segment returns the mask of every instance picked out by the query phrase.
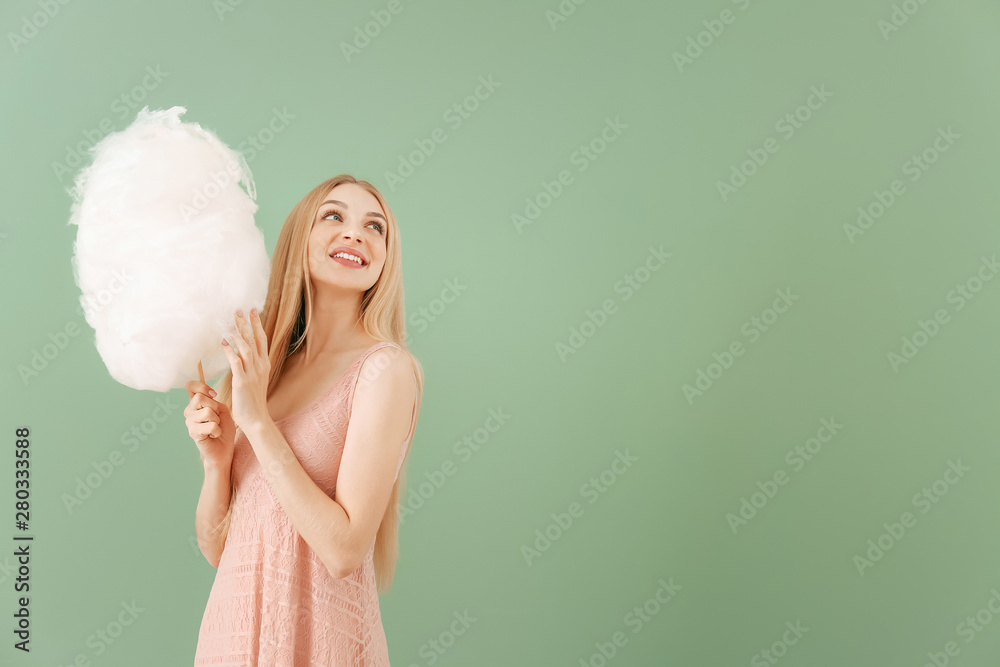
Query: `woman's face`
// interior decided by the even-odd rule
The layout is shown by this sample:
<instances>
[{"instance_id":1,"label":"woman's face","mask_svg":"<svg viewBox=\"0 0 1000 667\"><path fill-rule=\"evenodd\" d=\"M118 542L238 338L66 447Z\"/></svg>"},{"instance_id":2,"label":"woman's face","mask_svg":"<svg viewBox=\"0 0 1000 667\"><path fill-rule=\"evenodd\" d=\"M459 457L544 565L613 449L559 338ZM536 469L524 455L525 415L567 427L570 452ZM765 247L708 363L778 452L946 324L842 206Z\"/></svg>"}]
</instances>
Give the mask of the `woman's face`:
<instances>
[{"instance_id":1,"label":"woman's face","mask_svg":"<svg viewBox=\"0 0 1000 667\"><path fill-rule=\"evenodd\" d=\"M369 192L356 184L342 183L331 189L318 210L309 238L308 263L310 276L315 288L323 284L363 292L372 287L378 279L385 264L387 221L378 200ZM361 264L349 257L337 257L338 253L345 253L361 260Z\"/></svg>"}]
</instances>

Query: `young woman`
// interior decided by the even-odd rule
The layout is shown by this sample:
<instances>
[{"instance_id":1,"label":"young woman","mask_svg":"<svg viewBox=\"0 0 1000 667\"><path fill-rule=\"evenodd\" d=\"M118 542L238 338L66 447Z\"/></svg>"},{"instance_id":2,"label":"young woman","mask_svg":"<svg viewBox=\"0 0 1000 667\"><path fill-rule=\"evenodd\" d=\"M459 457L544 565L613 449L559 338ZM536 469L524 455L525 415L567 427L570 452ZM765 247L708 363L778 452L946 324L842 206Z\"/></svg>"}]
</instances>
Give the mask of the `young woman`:
<instances>
[{"instance_id":1,"label":"young woman","mask_svg":"<svg viewBox=\"0 0 1000 667\"><path fill-rule=\"evenodd\" d=\"M417 420L424 385L421 363L406 349L400 239L396 219L381 194L371 184L344 174L323 182L304 197L286 219L275 248L267 296L262 313L236 311L228 339L220 342L232 367L215 390L198 380L187 383L190 402L183 415L203 462L205 477L195 517L199 548L217 572L200 628L194 665L279 667L388 666L387 644L381 620L378 593L391 587L397 552L398 501L405 476L401 474Z\"/></svg>"}]
</instances>

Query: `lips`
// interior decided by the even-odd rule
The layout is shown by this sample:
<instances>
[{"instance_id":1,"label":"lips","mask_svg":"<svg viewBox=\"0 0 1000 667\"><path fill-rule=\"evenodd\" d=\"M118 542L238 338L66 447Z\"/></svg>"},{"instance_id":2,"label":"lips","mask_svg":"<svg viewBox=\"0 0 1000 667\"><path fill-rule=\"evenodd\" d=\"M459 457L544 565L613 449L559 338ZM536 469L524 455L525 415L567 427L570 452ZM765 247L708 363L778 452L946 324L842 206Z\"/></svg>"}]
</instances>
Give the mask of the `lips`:
<instances>
[{"instance_id":1,"label":"lips","mask_svg":"<svg viewBox=\"0 0 1000 667\"><path fill-rule=\"evenodd\" d=\"M336 260L340 260L342 258L334 258L334 255L341 252L356 256L362 260L361 266L367 266L369 262L368 258L363 253L357 249L343 246L340 246L333 249L328 255ZM352 260L343 260L349 262L354 266L358 266L357 263Z\"/></svg>"}]
</instances>

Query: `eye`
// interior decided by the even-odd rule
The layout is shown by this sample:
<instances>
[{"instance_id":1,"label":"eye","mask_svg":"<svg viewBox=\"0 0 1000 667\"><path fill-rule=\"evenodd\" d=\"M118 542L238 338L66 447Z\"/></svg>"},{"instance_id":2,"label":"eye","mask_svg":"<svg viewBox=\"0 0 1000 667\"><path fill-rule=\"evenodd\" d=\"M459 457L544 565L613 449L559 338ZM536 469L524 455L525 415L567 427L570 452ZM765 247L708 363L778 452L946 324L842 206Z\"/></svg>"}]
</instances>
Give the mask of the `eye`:
<instances>
[{"instance_id":1,"label":"eye","mask_svg":"<svg viewBox=\"0 0 1000 667\"><path fill-rule=\"evenodd\" d=\"M335 210L331 210L320 217L324 220L334 217L338 218L340 222L343 222L343 215L339 211ZM377 230L380 234L384 233L384 226L380 221L373 220L369 222L370 225L374 224Z\"/></svg>"}]
</instances>

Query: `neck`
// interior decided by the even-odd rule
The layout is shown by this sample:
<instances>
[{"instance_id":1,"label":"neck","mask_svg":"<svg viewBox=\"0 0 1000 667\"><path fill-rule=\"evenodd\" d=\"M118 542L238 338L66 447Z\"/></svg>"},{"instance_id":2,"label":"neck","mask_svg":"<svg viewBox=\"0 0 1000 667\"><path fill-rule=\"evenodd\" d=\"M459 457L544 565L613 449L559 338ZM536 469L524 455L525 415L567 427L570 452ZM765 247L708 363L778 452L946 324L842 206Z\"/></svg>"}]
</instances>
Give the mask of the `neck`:
<instances>
[{"instance_id":1,"label":"neck","mask_svg":"<svg viewBox=\"0 0 1000 667\"><path fill-rule=\"evenodd\" d=\"M361 346L373 339L365 333L359 315L363 292L339 290L324 284L314 291L311 317L305 342L296 354L302 363L308 365L321 358L334 357Z\"/></svg>"}]
</instances>

